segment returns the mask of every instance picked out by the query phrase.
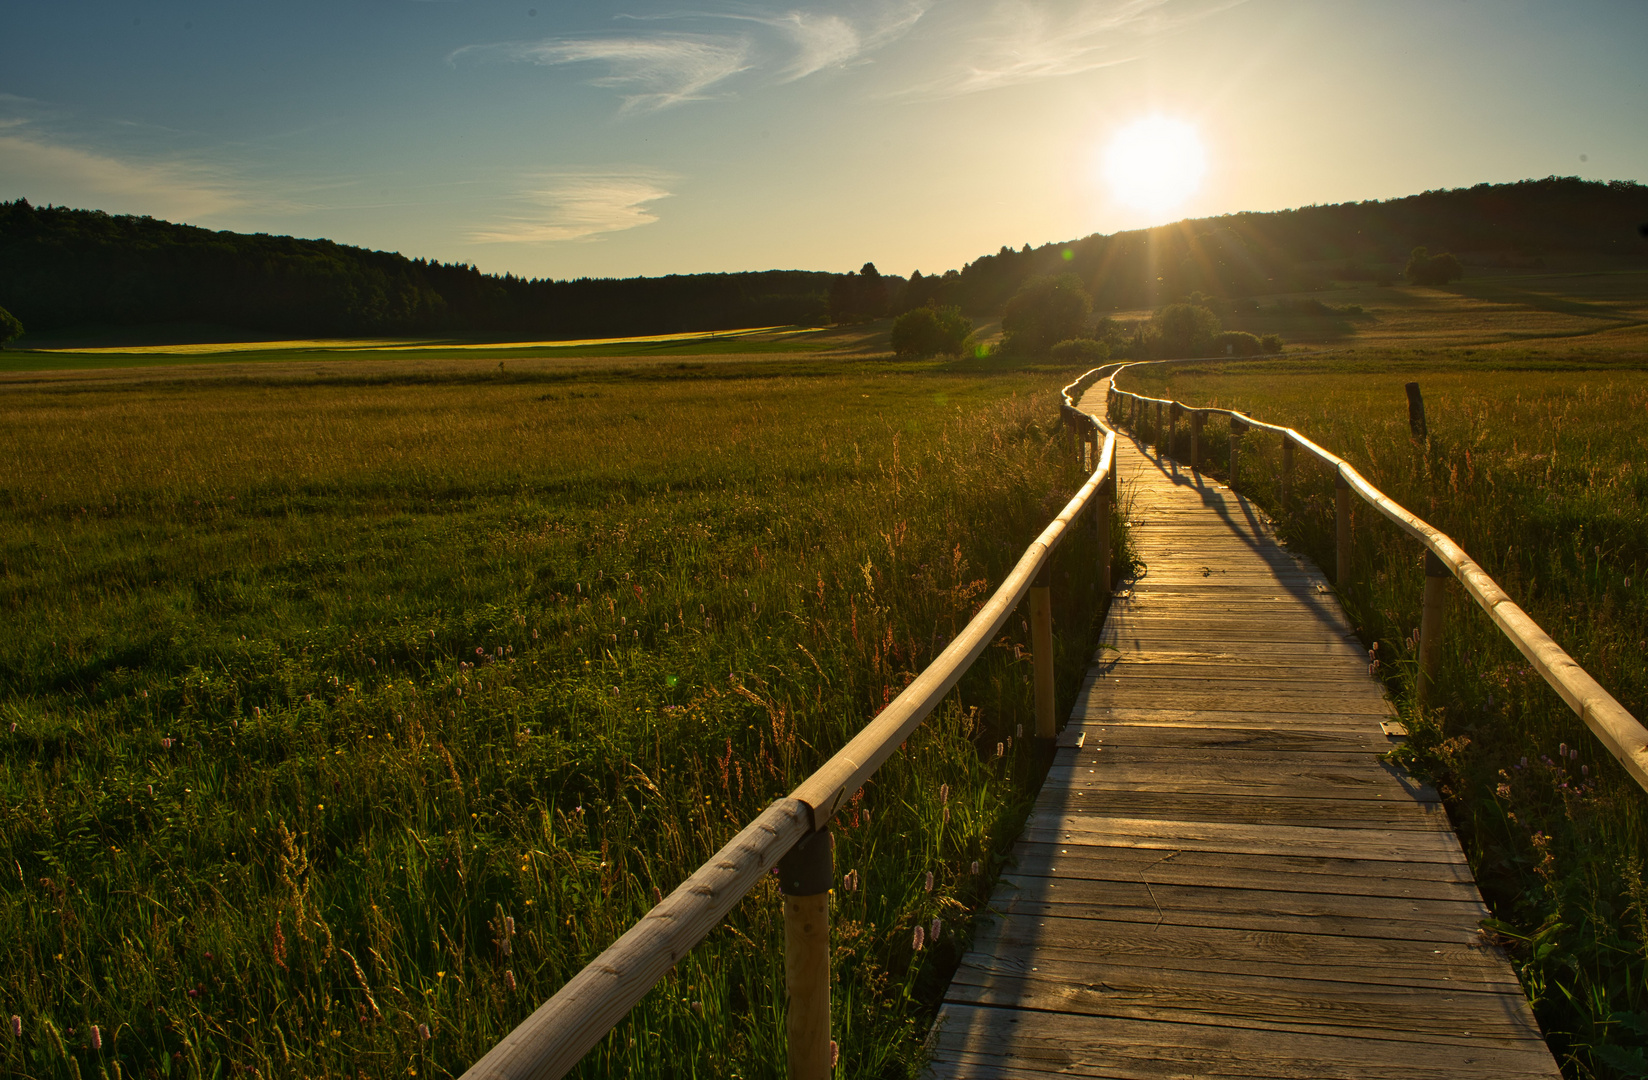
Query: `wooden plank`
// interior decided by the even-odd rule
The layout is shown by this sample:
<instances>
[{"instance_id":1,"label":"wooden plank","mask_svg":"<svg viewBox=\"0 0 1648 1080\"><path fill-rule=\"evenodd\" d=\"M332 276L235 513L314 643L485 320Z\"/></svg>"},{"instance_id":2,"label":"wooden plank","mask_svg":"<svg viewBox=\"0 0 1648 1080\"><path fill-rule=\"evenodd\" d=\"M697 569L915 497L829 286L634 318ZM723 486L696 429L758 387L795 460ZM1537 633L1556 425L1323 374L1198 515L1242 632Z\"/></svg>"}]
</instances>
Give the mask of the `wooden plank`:
<instances>
[{"instance_id":1,"label":"wooden plank","mask_svg":"<svg viewBox=\"0 0 1648 1080\"><path fill-rule=\"evenodd\" d=\"M1537 1037L1538 1027L1503 1000L1513 994L1468 986L1416 995L1411 988L1369 982L1350 987L1331 980L1183 971L1074 963L1057 965L1059 970L1021 973L984 972L965 964L959 967L946 1000L977 1004L1013 1004L1016 1008L1134 1019L1185 1020L1184 1012L1195 1013L1196 1022L1222 1021L1231 1024L1277 1026L1287 1030L1344 1033L1343 1029L1403 1030L1426 1034L1452 1034L1467 1030L1480 1037L1506 1039Z\"/></svg>"},{"instance_id":2,"label":"wooden plank","mask_svg":"<svg viewBox=\"0 0 1648 1080\"><path fill-rule=\"evenodd\" d=\"M1374 799L1333 799L1218 793L1164 793L1137 790L1077 791L1059 803L1066 813L1115 814L1125 813L1143 819L1212 821L1254 824L1296 823L1337 828L1374 827L1391 830L1451 830L1451 824L1439 803L1428 813L1416 812L1412 806Z\"/></svg>"},{"instance_id":3,"label":"wooden plank","mask_svg":"<svg viewBox=\"0 0 1648 1080\"><path fill-rule=\"evenodd\" d=\"M1464 861L1456 840L1451 833L1380 829L1322 828L1166 820L1118 816L1049 814L1033 810L1022 834L1028 839L1067 844L1284 855L1322 855L1380 860L1431 862Z\"/></svg>"},{"instance_id":4,"label":"wooden plank","mask_svg":"<svg viewBox=\"0 0 1648 1080\"><path fill-rule=\"evenodd\" d=\"M1060 872L1087 880L1160 881L1187 885L1212 880L1227 886L1376 897L1469 898L1475 887L1467 868L1456 864L1404 864L1343 858L1259 856L1219 852L1183 851L1164 853L1159 850L1058 845L1054 843L1022 841L1015 845L1009 865L1014 873L1024 877L1045 876Z\"/></svg>"},{"instance_id":5,"label":"wooden plank","mask_svg":"<svg viewBox=\"0 0 1648 1080\"><path fill-rule=\"evenodd\" d=\"M1508 1076L1560 1077L1543 1044L1525 1040L1508 1045L1461 1033L1444 1034L1394 1031L1321 1034L1228 1024L1217 1027L1116 1018L1104 1019L1028 1010L981 1007L947 1002L940 1012L933 1041L935 1064L967 1057L1035 1065L1042 1074L1157 1078L1178 1077L1342 1078L1346 1080L1414 1080L1417 1076L1502 1078Z\"/></svg>"}]
</instances>

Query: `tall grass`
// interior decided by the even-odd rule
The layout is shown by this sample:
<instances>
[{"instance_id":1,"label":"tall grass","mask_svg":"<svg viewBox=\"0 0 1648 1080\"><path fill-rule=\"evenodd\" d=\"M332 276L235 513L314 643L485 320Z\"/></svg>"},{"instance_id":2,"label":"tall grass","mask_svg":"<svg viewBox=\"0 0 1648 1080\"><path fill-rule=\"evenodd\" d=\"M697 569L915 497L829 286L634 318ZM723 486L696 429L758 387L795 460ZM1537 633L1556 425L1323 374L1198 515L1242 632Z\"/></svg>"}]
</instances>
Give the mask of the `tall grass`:
<instances>
[{"instance_id":1,"label":"tall grass","mask_svg":"<svg viewBox=\"0 0 1648 1080\"><path fill-rule=\"evenodd\" d=\"M1241 365L1173 365L1126 372L1122 386L1199 405L1233 406L1257 418L1291 426L1344 457L1396 500L1456 539L1554 639L1640 719L1648 716L1648 376L1637 370L1529 371L1462 370L1444 353L1428 364L1375 373L1354 358ZM1413 731L1402 756L1413 769L1438 783L1494 917L1488 929L1509 947L1525 989L1567 1076L1648 1076L1648 891L1643 870L1648 851L1644 793L1460 589L1451 588L1437 706L1419 714L1413 700L1423 549L1357 501L1353 566L1340 595ZM1297 500L1286 510L1278 505L1279 439L1252 432L1243 440L1240 485L1276 516L1282 535L1331 570L1333 563L1333 493L1329 475L1300 456ZM1426 399L1429 439L1410 436L1403 383L1418 379ZM1228 465L1222 427L1207 426L1217 471Z\"/></svg>"},{"instance_id":2,"label":"tall grass","mask_svg":"<svg viewBox=\"0 0 1648 1080\"><path fill-rule=\"evenodd\" d=\"M1081 479L1057 423L1056 379L928 373L797 378L380 381L379 385L252 379L15 390L0 407L0 1008L22 1033L0 1032L0 1072L18 1076L429 1076L458 1074L774 798L786 793L905 685L963 624ZM856 886L835 891L835 1025L844 1076L910 1076L933 1008L1044 764L1023 738L1031 713L1027 627L1017 618L954 695L839 817L835 860ZM783 1074L781 907L766 881L584 1061L581 1076L775 1076ZM1096 627L1092 537L1082 529L1058 562L1061 698L1070 701Z\"/></svg>"}]
</instances>

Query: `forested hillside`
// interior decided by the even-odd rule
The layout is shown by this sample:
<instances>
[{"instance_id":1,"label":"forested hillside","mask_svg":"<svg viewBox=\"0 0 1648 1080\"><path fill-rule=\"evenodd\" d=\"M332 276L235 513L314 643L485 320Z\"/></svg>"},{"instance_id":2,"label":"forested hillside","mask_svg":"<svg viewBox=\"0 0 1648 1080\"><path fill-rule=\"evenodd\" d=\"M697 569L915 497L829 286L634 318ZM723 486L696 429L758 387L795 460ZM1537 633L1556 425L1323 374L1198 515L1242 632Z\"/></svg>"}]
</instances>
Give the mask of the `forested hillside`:
<instances>
[{"instance_id":1,"label":"forested hillside","mask_svg":"<svg viewBox=\"0 0 1648 1080\"><path fill-rule=\"evenodd\" d=\"M1338 280L1399 281L1404 263L1415 246L1455 253L1467 267L1535 267L1558 264L1576 267L1648 266L1648 240L1641 231L1648 218L1648 187L1630 182L1603 183L1555 178L1432 192L1388 201L1316 206L1278 212L1229 215L1018 250L1004 248L944 277L913 277L900 306L916 306L931 299L977 314L994 313L1032 276L1073 272L1081 278L1099 310L1153 308L1199 291L1210 296L1237 297L1321 289Z\"/></svg>"},{"instance_id":2,"label":"forested hillside","mask_svg":"<svg viewBox=\"0 0 1648 1080\"><path fill-rule=\"evenodd\" d=\"M141 217L0 202L0 302L33 331L188 321L293 335L438 334L556 338L659 333L872 318L931 303L958 305L971 316L992 316L1028 279L1071 271L1082 279L1099 310L1153 308L1193 293L1232 297L1315 290L1339 280L1396 280L1411 248L1454 252L1467 267L1606 267L1648 264L1648 187L1629 182L1602 183L1554 178L1434 192L1393 200L1239 214L1000 252L939 275L883 276L869 263L856 273L775 271L620 279L530 280L317 240L218 232Z\"/></svg>"},{"instance_id":3,"label":"forested hillside","mask_svg":"<svg viewBox=\"0 0 1648 1080\"><path fill-rule=\"evenodd\" d=\"M807 322L825 319L831 274L794 271L557 281L487 275L468 265L444 264L319 240L219 232L147 218L54 207L37 208L20 201L0 204L0 306L11 310L30 331L179 322L205 323L295 335L430 334L573 337L660 333Z\"/></svg>"}]
</instances>

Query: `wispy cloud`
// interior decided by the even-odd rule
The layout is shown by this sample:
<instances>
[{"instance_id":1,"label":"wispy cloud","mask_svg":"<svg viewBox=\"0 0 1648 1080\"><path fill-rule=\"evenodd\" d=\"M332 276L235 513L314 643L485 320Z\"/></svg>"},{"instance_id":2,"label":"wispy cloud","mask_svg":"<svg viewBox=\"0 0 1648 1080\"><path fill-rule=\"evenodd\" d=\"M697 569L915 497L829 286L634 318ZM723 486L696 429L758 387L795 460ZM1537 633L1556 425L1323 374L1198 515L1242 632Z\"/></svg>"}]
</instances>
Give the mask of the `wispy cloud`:
<instances>
[{"instance_id":1,"label":"wispy cloud","mask_svg":"<svg viewBox=\"0 0 1648 1080\"><path fill-rule=\"evenodd\" d=\"M997 6L964 53L964 58L937 77L908 88L906 96L947 97L1070 75L1127 62L1146 39L1190 25L1218 11L1238 5L1244 0L1092 0L1074 5L1025 0L1010 0Z\"/></svg>"},{"instance_id":2,"label":"wispy cloud","mask_svg":"<svg viewBox=\"0 0 1648 1080\"><path fill-rule=\"evenodd\" d=\"M660 174L607 172L542 175L521 197L528 208L515 216L471 234L471 239L478 242L531 243L585 241L656 222L659 218L650 205L673 194L663 186L671 178Z\"/></svg>"},{"instance_id":3,"label":"wispy cloud","mask_svg":"<svg viewBox=\"0 0 1648 1080\"><path fill-rule=\"evenodd\" d=\"M660 34L647 35L549 39L537 42L463 47L449 57L453 61L470 56L529 62L549 66L588 63L603 64L607 73L592 80L592 84L627 91L622 95L624 111L653 111L715 96L714 87L749 67L750 43L742 37L731 35Z\"/></svg>"},{"instance_id":4,"label":"wispy cloud","mask_svg":"<svg viewBox=\"0 0 1648 1080\"><path fill-rule=\"evenodd\" d=\"M785 40L792 55L781 71L781 82L792 82L825 70L846 67L907 33L931 6L931 0L905 0L850 17L839 13L821 14L796 9L779 15L709 12L697 13L697 17L733 19L756 23L769 29Z\"/></svg>"},{"instance_id":5,"label":"wispy cloud","mask_svg":"<svg viewBox=\"0 0 1648 1080\"><path fill-rule=\"evenodd\" d=\"M0 191L13 196L27 196L38 200L88 206L116 212L139 213L175 219L202 219L238 209L249 202L221 171L192 161L147 159L116 156L53 140L29 130L26 122L0 121Z\"/></svg>"},{"instance_id":6,"label":"wispy cloud","mask_svg":"<svg viewBox=\"0 0 1648 1080\"><path fill-rule=\"evenodd\" d=\"M591 84L620 90L623 112L644 113L730 95L729 80L760 68L774 72L779 82L792 82L826 70L847 67L906 33L930 7L933 0L895 0L855 14L819 13L797 9L776 15L745 10L676 12L662 15L622 16L632 23L735 22L751 26L751 33L693 33L665 31L580 37L558 37L537 41L464 46L450 54L449 61L484 59L535 63L546 66L597 64L606 72L590 80Z\"/></svg>"}]
</instances>

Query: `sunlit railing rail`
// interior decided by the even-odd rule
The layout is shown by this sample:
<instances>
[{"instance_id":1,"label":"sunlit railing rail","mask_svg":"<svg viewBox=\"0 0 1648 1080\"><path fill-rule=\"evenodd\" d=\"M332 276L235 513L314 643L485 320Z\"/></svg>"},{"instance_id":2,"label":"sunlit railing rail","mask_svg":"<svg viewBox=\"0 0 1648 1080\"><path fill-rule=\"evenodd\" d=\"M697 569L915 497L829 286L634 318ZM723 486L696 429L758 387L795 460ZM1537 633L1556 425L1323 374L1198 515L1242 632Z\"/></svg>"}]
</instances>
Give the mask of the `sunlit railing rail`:
<instances>
[{"instance_id":1,"label":"sunlit railing rail","mask_svg":"<svg viewBox=\"0 0 1648 1080\"><path fill-rule=\"evenodd\" d=\"M1239 442L1248 429L1275 432L1281 436L1281 502L1285 511L1291 501L1295 447L1310 454L1334 471L1336 484L1336 580L1342 584L1350 564L1352 536L1351 499L1352 492L1424 546L1428 554L1420 631L1420 676L1417 688L1422 702L1433 691L1440 663L1443 628L1444 585L1451 574L1637 782L1648 790L1648 730L1543 631L1455 541L1378 490L1351 465L1291 428L1265 423L1232 409L1190 407L1176 400L1146 396L1117 388L1112 377L1107 417L1136 431L1153 410L1157 444L1162 445L1162 431L1168 432L1166 446L1173 447L1180 416L1189 418L1191 469L1202 468L1206 419L1217 415L1230 418L1229 481L1233 490L1239 486Z\"/></svg>"},{"instance_id":2,"label":"sunlit railing rail","mask_svg":"<svg viewBox=\"0 0 1648 1080\"><path fill-rule=\"evenodd\" d=\"M790 794L770 806L468 1070L464 1080L554 1080L576 1065L691 948L704 939L764 874L777 865L784 904L789 1074L798 1080L821 1080L831 1072L828 894L834 877L828 828L832 817L933 711L977 659L1021 602L1029 597L1036 694L1036 735L1054 738L1050 566L1053 552L1085 512L1099 536L1101 588L1110 592L1110 526L1115 487L1115 433L1100 420L1076 409L1081 394L1117 369L1117 364L1091 370L1062 390L1061 421L1077 441L1089 479L1033 543L969 624L913 682L840 750Z\"/></svg>"}]
</instances>

